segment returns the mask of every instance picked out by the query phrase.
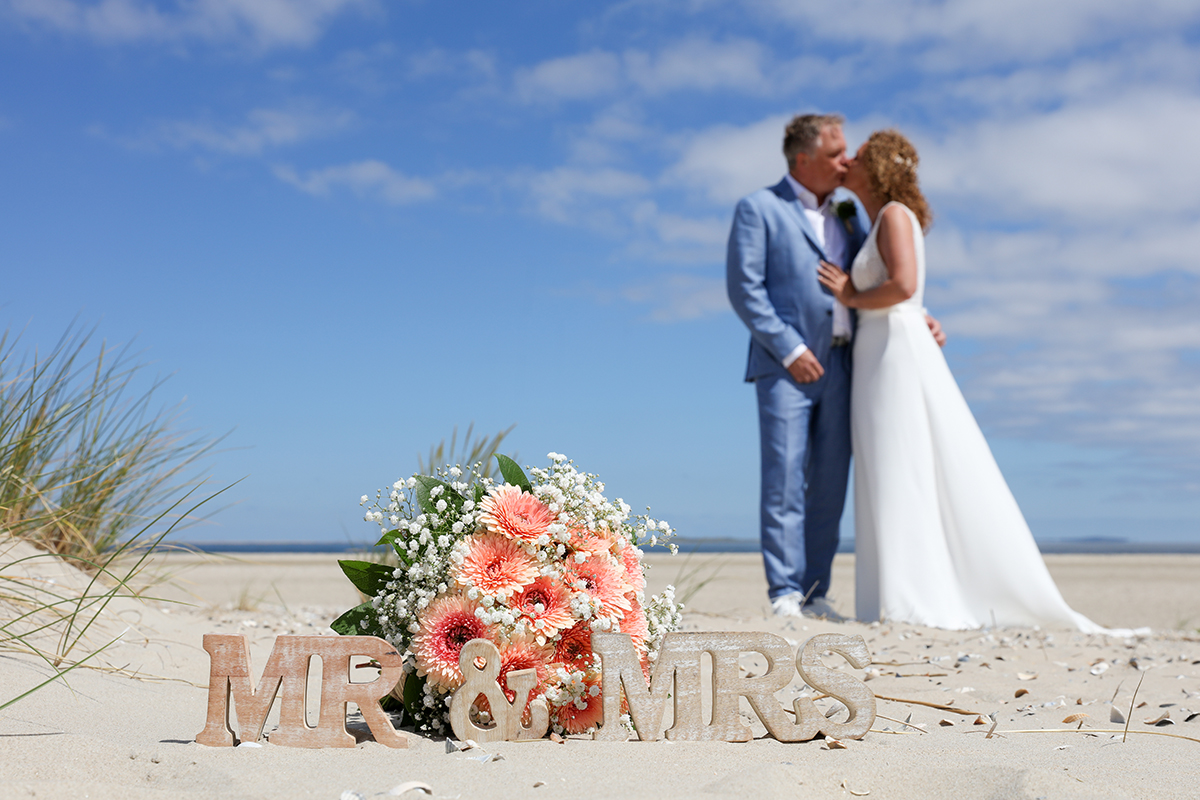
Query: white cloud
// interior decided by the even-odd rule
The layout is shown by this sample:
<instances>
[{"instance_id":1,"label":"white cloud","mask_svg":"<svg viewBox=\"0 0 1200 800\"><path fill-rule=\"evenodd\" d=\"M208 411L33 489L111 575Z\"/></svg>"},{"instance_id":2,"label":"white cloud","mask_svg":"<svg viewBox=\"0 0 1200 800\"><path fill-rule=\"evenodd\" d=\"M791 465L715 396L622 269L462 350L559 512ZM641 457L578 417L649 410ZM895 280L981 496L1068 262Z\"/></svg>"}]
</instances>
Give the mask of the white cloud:
<instances>
[{"instance_id":1,"label":"white cloud","mask_svg":"<svg viewBox=\"0 0 1200 800\"><path fill-rule=\"evenodd\" d=\"M714 203L729 206L739 198L759 188L777 182L787 170L781 148L784 128L792 115L776 115L746 126L717 125L686 137L679 158L667 171L665 177L668 182L696 190Z\"/></svg>"},{"instance_id":2,"label":"white cloud","mask_svg":"<svg viewBox=\"0 0 1200 800\"><path fill-rule=\"evenodd\" d=\"M1200 9L1191 0L1144 0L1135 4L1122 0L1011 0L1001 3L982 0L947 2L940 0L847 0L832 11L823 5L782 0L760 0L756 5L766 17L794 26L801 35L816 40L827 39L873 46L914 48L932 53L929 65L943 68L997 61L1028 62L1067 52L1085 43L1115 41L1146 31L1173 31L1200 18Z\"/></svg>"},{"instance_id":3,"label":"white cloud","mask_svg":"<svg viewBox=\"0 0 1200 800\"><path fill-rule=\"evenodd\" d=\"M1193 146L1195 131L1200 129L1200 96L1142 89L1108 96L1103 101L1068 105L1048 113L1029 114L1015 119L986 120L949 133L923 150L922 179L930 191L960 202L982 204L993 214L1019 218L1050 216L1081 225L1126 224L1155 216L1192 216L1200 212L1200 185L1193 176L1200 173L1200 152Z\"/></svg>"},{"instance_id":4,"label":"white cloud","mask_svg":"<svg viewBox=\"0 0 1200 800\"><path fill-rule=\"evenodd\" d=\"M769 84L763 70L770 55L760 43L747 39L738 39L720 43L701 38L690 38L664 48L654 54L633 50L624 53L624 62L628 78L641 89L652 95L683 89L711 90L730 89L760 93L768 90Z\"/></svg>"},{"instance_id":5,"label":"white cloud","mask_svg":"<svg viewBox=\"0 0 1200 800\"><path fill-rule=\"evenodd\" d=\"M256 155L268 148L295 143L334 132L344 128L352 122L352 115L347 112L307 110L257 109L248 113L244 125L218 125L210 122L178 121L163 124L154 137L180 148L196 147L216 152L237 155Z\"/></svg>"},{"instance_id":6,"label":"white cloud","mask_svg":"<svg viewBox=\"0 0 1200 800\"><path fill-rule=\"evenodd\" d=\"M407 204L432 198L437 194L435 185L429 180L407 176L376 160L366 160L358 162L329 167L301 174L289 166L277 166L274 170L276 176L285 182L309 194L323 196L340 187L345 187L361 197L375 198L394 205Z\"/></svg>"},{"instance_id":7,"label":"white cloud","mask_svg":"<svg viewBox=\"0 0 1200 800\"><path fill-rule=\"evenodd\" d=\"M1193 396L1200 371L1185 361L1186 354L1200 351L1200 326L1195 311L1200 299L1200 265L1192 261L1190 275L1156 259L1159 253L1179 255L1200 246L1200 232L1165 224L1139 231L1093 228L1081 231L1052 225L1028 232L979 231L968 234L938 225L930 235L928 304L953 337L970 340L971 358L957 364L963 388L987 424L1019 434L1094 444L1098 442L1170 450L1200 443L1200 403L1189 407L1179 399Z\"/></svg>"},{"instance_id":8,"label":"white cloud","mask_svg":"<svg viewBox=\"0 0 1200 800\"><path fill-rule=\"evenodd\" d=\"M21 21L111 44L142 41L169 42L196 40L211 42L244 42L263 47L307 45L319 38L333 18L349 8L373 6L373 0L195 0L173 3L165 10L145 0L7 0L8 11Z\"/></svg>"},{"instance_id":9,"label":"white cloud","mask_svg":"<svg viewBox=\"0 0 1200 800\"><path fill-rule=\"evenodd\" d=\"M544 61L531 68L518 70L514 78L518 96L526 102L539 101L578 100L609 94L616 90L620 81L620 63L616 56L608 52L595 50L587 53Z\"/></svg>"},{"instance_id":10,"label":"white cloud","mask_svg":"<svg viewBox=\"0 0 1200 800\"><path fill-rule=\"evenodd\" d=\"M570 167L561 167L532 176L522 181L527 187L540 214L552 220L580 224L592 220L604 223L605 219L596 216L595 201L621 201L644 195L651 189L651 183L644 177L636 173L610 168L589 169Z\"/></svg>"},{"instance_id":11,"label":"white cloud","mask_svg":"<svg viewBox=\"0 0 1200 800\"><path fill-rule=\"evenodd\" d=\"M649 316L653 320L666 323L690 321L729 311L729 306L724 279L688 274L669 274L650 282L627 287L620 292L627 301L650 306Z\"/></svg>"},{"instance_id":12,"label":"white cloud","mask_svg":"<svg viewBox=\"0 0 1200 800\"><path fill-rule=\"evenodd\" d=\"M549 60L515 71L514 82L517 97L525 102L550 102L614 97L619 94L653 98L674 92L727 92L758 95L777 95L804 85L839 86L854 80L862 59L844 58L832 61L811 54L781 62L764 44L748 38L731 38L719 41L701 36L689 36L654 49L626 49L620 52L596 49L587 52Z\"/></svg>"}]
</instances>

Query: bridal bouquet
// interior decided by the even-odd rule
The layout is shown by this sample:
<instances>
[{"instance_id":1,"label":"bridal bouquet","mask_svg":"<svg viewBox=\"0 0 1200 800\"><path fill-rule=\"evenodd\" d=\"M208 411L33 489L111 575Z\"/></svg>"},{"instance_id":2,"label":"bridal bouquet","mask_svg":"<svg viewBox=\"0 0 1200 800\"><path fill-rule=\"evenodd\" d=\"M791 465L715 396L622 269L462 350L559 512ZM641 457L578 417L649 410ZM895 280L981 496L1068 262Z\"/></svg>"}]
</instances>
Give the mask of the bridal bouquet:
<instances>
[{"instance_id":1,"label":"bridal bouquet","mask_svg":"<svg viewBox=\"0 0 1200 800\"><path fill-rule=\"evenodd\" d=\"M505 678L509 671L534 668L539 680L529 699L544 697L550 705L553 730L574 734L593 728L602 717L599 660L589 645L592 631L617 631L630 634L647 675L665 634L679 628L681 606L675 602L673 587L646 599L642 546L664 543L675 533L666 522L631 514L623 500L609 501L596 475L579 472L564 456L551 452L549 467L524 473L513 460L497 455L504 484L483 477L481 464L473 465L466 474L458 466L437 470L437 476L414 475L379 493L364 517L385 531L379 543L392 546L399 565L354 561L339 562L349 578L368 600L340 617L332 626L337 633L375 635L384 638L404 655L406 673L402 693L404 707L420 731L447 732L450 695L464 680L459 668L460 648L475 637L491 640L501 653L500 683L511 701Z\"/></svg>"}]
</instances>

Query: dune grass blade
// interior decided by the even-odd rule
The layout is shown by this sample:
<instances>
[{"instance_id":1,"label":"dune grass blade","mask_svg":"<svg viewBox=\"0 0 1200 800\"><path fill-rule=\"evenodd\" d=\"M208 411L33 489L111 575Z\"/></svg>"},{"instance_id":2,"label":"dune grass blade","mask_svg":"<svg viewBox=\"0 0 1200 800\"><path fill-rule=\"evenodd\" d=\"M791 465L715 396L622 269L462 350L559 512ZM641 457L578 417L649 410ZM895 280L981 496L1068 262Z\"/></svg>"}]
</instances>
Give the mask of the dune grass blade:
<instances>
[{"instance_id":1,"label":"dune grass blade","mask_svg":"<svg viewBox=\"0 0 1200 800\"><path fill-rule=\"evenodd\" d=\"M1113 734L1123 734L1124 737L1130 734L1137 735L1152 735L1180 739L1193 742L1200 743L1200 738L1160 731L1132 730L1124 731L1122 729L1106 728L1053 728L1051 729L1037 729L1003 730L1002 734L1055 733L1071 733L1094 734L1106 733ZM964 731L964 734L979 733L983 731ZM1122 737L1122 743L1126 740Z\"/></svg>"},{"instance_id":2,"label":"dune grass blade","mask_svg":"<svg viewBox=\"0 0 1200 800\"><path fill-rule=\"evenodd\" d=\"M98 559L155 514L168 498L199 482L185 475L221 441L174 430L181 409L177 406L154 410L154 396L164 383L161 379L143 383L144 368L127 346L112 348L102 342L93 355L92 333L69 330L48 353L20 354L17 340L7 331L0 335L0 528L51 552Z\"/></svg>"},{"instance_id":3,"label":"dune grass blade","mask_svg":"<svg viewBox=\"0 0 1200 800\"><path fill-rule=\"evenodd\" d=\"M92 658L96 656L113 644L120 640L120 635L89 654L79 661L61 670L57 669L54 675L19 695L4 702L0 703L0 711L16 703L57 680L63 679L66 674L79 667Z\"/></svg>"},{"instance_id":4,"label":"dune grass blade","mask_svg":"<svg viewBox=\"0 0 1200 800\"><path fill-rule=\"evenodd\" d=\"M490 438L483 436L472 438L474 424L472 421L463 436L461 452L458 448L457 425L453 430L448 449L445 438L436 445L431 446L427 460L418 455L418 475L433 475L436 468L458 465L465 466L477 463L481 463L487 477L495 478L499 477L499 470L493 458L506 436L516 427L515 423ZM513 461L517 460L517 455L512 454Z\"/></svg>"},{"instance_id":5,"label":"dune grass blade","mask_svg":"<svg viewBox=\"0 0 1200 800\"><path fill-rule=\"evenodd\" d=\"M689 604L693 597L710 583L719 579L719 573L725 568L725 563L719 561L692 565L692 560L696 553L692 552L687 554L678 571L674 584L677 588L677 597L680 603L685 605ZM709 565L711 569L705 570Z\"/></svg>"},{"instance_id":6,"label":"dune grass blade","mask_svg":"<svg viewBox=\"0 0 1200 800\"><path fill-rule=\"evenodd\" d=\"M175 518L165 530L139 546L140 556L119 576L110 569L138 540L142 535L191 496L197 489L192 489L165 509L132 537L124 541L110 553L103 563L97 565L85 594L95 585L102 575L111 578L116 584L111 590L102 594L99 608L92 613L71 639L71 633L80 615L80 608L68 616L57 654L59 658L65 659L121 588L136 594L129 584L139 574L147 561L164 540L182 520L189 519L194 511L230 488L226 487L190 507L185 513Z\"/></svg>"},{"instance_id":7,"label":"dune grass blade","mask_svg":"<svg viewBox=\"0 0 1200 800\"><path fill-rule=\"evenodd\" d=\"M197 489L193 489L168 506L138 531L105 554L101 561L79 556L59 556L44 552L15 559L0 566L0 580L9 587L9 592L0 598L28 609L0 625L0 649L31 654L46 662L56 674L29 690L0 704L1 710L56 680L64 680L67 673L84 664L119 640L119 636L62 669L113 600L119 598L151 599L132 584L165 539L183 520L190 518L197 509L231 487L226 487L194 504L182 514L173 514ZM56 559L86 567L87 584L74 595L69 588L60 591L49 587L33 578L23 578L15 571L20 565L39 559ZM32 639L35 634L60 628L56 646L51 651L36 644ZM171 520L165 530L151 537L145 536L149 530L169 516ZM33 620L32 625L24 630L17 629L28 620Z\"/></svg>"}]
</instances>

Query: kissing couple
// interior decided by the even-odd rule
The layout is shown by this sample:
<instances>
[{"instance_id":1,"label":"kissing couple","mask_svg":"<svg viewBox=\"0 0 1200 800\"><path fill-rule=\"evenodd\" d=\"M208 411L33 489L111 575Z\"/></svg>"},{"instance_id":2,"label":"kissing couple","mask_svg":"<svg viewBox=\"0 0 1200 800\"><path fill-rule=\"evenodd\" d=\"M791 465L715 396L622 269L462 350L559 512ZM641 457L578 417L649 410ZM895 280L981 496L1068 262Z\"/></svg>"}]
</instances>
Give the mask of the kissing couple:
<instances>
[{"instance_id":1,"label":"kissing couple","mask_svg":"<svg viewBox=\"0 0 1200 800\"><path fill-rule=\"evenodd\" d=\"M1049 573L1030 531L940 350L946 336L923 306L926 269L924 235L933 217L918 183L919 154L898 130L875 131L850 159L839 114L809 114L795 117L784 130L783 150L788 172L778 184L755 192L737 203L728 245L727 288L732 307L751 332L746 378L757 392L761 449L761 545L771 603L776 615L841 619L827 598L853 451L855 484L856 616L862 622L885 620L949 629L1039 625L1102 633L1103 628L1067 606Z\"/></svg>"}]
</instances>

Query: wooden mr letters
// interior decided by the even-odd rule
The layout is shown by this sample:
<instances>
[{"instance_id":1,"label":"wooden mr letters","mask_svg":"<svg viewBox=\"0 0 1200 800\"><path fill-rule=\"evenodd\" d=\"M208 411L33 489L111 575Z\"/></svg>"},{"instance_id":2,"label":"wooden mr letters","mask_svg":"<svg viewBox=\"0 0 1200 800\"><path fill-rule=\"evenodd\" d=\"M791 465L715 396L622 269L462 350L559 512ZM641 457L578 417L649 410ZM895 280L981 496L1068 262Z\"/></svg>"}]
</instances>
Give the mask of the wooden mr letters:
<instances>
[{"instance_id":1,"label":"wooden mr letters","mask_svg":"<svg viewBox=\"0 0 1200 800\"><path fill-rule=\"evenodd\" d=\"M212 746L232 746L235 738L229 724L229 704L231 693L236 703L239 737L244 742L257 742L277 693L281 693L280 727L269 736L273 744L303 748L355 747L355 737L345 730L346 704L356 702L376 741L394 748L407 748L407 737L395 729L378 703L403 677L402 656L385 640L370 636L278 636L256 691L252 688L249 655L244 635L205 634L202 642L211 662L206 726L196 738L197 743ZM322 659L322 678L319 723L309 728L305 718L305 695L310 659L314 654ZM378 663L381 675L370 683L350 683L350 659L354 656L370 657Z\"/></svg>"}]
</instances>

